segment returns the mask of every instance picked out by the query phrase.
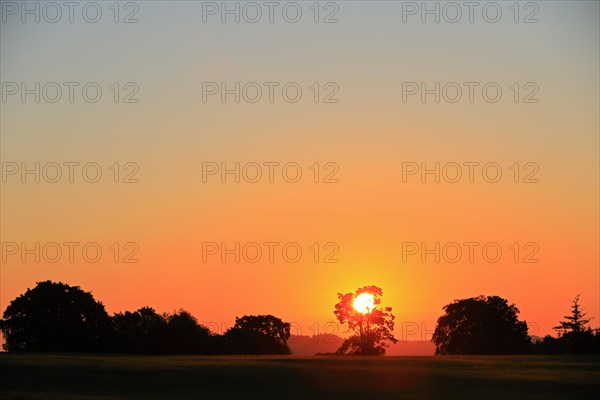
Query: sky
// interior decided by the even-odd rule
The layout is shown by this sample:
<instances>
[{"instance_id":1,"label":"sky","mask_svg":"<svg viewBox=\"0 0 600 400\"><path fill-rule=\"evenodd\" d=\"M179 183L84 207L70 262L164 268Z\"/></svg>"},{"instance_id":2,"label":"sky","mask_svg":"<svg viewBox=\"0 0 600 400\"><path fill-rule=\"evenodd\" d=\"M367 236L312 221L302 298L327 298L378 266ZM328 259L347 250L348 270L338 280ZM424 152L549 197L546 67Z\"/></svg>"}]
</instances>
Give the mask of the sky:
<instances>
[{"instance_id":1,"label":"sky","mask_svg":"<svg viewBox=\"0 0 600 400\"><path fill-rule=\"evenodd\" d=\"M428 341L445 304L476 295L499 295L516 304L534 335L551 334L577 293L595 328L600 318L599 177L599 2L587 1L481 2L472 10L463 2L419 2L384 1L276 2L271 11L265 2L227 2L161 1L76 3L73 10L57 3L1 1L0 51L2 95L0 126L2 163L0 309L40 280L58 280L93 292L110 313L150 306L162 313L184 308L218 333L233 324L236 316L269 313L293 323L292 334L344 333L344 329L331 323L338 292L346 293L371 284L383 288L383 303L395 310L397 338Z\"/></svg>"}]
</instances>

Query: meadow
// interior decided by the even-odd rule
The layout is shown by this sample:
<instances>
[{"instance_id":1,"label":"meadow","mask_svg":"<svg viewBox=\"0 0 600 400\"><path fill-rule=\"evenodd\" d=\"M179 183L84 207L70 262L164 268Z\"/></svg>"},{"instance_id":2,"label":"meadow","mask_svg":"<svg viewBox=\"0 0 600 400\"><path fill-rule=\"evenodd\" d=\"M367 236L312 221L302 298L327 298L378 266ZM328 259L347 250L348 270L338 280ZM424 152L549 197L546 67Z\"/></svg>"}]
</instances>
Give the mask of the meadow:
<instances>
[{"instance_id":1,"label":"meadow","mask_svg":"<svg viewBox=\"0 0 600 400\"><path fill-rule=\"evenodd\" d=\"M301 398L322 399L366 398L377 399L591 399L600 392L600 356L477 356L427 357L357 357L231 356L131 356L109 355L25 354L1 353L0 358L0 399L74 399L93 400L116 399L234 399L246 398L275 399Z\"/></svg>"}]
</instances>

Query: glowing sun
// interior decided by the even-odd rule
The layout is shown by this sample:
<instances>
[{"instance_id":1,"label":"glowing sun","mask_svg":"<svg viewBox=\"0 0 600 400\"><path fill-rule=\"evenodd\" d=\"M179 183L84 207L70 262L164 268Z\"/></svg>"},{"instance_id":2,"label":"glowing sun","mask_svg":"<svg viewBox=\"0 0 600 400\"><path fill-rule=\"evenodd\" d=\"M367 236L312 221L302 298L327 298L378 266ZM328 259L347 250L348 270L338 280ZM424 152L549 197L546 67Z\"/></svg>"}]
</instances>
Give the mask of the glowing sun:
<instances>
[{"instance_id":1,"label":"glowing sun","mask_svg":"<svg viewBox=\"0 0 600 400\"><path fill-rule=\"evenodd\" d=\"M353 304L354 309L360 313L365 314L371 312L375 308L374 295L365 292L360 294L354 299Z\"/></svg>"}]
</instances>

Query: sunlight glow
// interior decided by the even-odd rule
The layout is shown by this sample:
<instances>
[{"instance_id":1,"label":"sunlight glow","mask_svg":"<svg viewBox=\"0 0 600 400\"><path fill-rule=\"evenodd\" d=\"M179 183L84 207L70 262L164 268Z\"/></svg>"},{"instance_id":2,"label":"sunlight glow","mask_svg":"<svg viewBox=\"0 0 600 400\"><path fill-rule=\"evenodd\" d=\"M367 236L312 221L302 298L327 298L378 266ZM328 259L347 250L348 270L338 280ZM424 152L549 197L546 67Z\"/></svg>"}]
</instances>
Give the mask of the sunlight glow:
<instances>
[{"instance_id":1,"label":"sunlight glow","mask_svg":"<svg viewBox=\"0 0 600 400\"><path fill-rule=\"evenodd\" d=\"M371 293L362 293L356 297L353 302L353 306L355 310L363 314L369 313L375 308L374 297Z\"/></svg>"}]
</instances>

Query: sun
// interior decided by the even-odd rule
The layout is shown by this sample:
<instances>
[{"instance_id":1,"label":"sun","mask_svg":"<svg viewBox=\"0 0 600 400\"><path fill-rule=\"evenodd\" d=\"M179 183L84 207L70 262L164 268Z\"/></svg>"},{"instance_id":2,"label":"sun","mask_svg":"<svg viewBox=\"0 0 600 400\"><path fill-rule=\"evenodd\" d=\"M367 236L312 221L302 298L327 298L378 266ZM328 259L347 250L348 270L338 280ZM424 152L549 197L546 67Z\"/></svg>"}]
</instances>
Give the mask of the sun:
<instances>
[{"instance_id":1,"label":"sun","mask_svg":"<svg viewBox=\"0 0 600 400\"><path fill-rule=\"evenodd\" d=\"M354 309L360 313L365 314L371 312L375 307L374 295L365 292L360 294L354 299L353 304Z\"/></svg>"}]
</instances>

